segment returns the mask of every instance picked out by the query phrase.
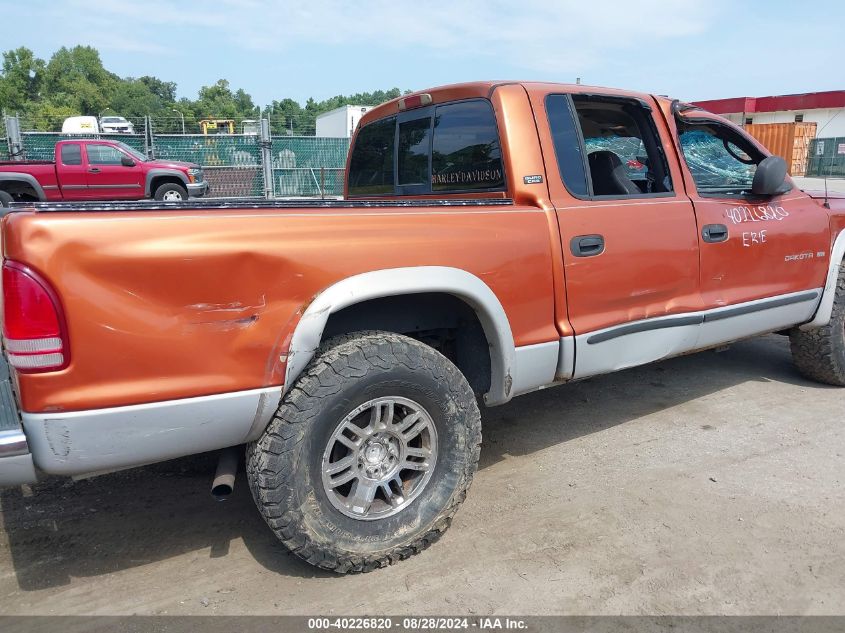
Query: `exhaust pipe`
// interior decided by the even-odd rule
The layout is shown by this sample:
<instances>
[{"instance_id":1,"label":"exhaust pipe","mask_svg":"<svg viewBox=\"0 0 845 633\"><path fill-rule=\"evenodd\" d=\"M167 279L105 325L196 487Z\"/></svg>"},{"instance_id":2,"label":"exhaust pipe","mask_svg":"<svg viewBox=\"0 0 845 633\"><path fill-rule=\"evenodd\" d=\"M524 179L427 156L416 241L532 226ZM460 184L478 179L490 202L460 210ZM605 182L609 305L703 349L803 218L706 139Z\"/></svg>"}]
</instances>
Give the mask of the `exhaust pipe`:
<instances>
[{"instance_id":1,"label":"exhaust pipe","mask_svg":"<svg viewBox=\"0 0 845 633\"><path fill-rule=\"evenodd\" d=\"M238 447L230 447L221 451L215 475L212 484L211 493L214 498L219 501L224 501L232 494L240 455Z\"/></svg>"}]
</instances>

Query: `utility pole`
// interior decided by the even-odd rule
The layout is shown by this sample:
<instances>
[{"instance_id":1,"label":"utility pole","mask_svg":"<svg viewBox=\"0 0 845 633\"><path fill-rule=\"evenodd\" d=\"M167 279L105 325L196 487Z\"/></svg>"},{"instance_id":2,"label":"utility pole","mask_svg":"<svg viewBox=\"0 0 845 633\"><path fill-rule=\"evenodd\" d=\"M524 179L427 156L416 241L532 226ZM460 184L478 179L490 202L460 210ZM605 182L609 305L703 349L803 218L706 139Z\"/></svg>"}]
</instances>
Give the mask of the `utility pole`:
<instances>
[{"instance_id":1,"label":"utility pole","mask_svg":"<svg viewBox=\"0 0 845 633\"><path fill-rule=\"evenodd\" d=\"M172 109L173 112L175 112L180 115L181 119L181 123L182 133L184 136L186 132L185 129L185 125L184 114L180 111L176 109Z\"/></svg>"}]
</instances>

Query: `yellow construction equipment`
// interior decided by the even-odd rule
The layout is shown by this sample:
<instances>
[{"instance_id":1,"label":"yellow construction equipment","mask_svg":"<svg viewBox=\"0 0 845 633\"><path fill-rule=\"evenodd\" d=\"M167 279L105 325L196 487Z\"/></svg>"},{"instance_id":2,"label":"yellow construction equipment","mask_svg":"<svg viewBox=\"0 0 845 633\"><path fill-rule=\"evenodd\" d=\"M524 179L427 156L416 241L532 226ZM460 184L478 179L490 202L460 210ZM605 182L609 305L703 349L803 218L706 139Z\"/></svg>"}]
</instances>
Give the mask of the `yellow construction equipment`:
<instances>
[{"instance_id":1,"label":"yellow construction equipment","mask_svg":"<svg viewBox=\"0 0 845 633\"><path fill-rule=\"evenodd\" d=\"M233 134L235 130L235 121L230 119L204 119L200 121L201 131L203 135L226 134Z\"/></svg>"}]
</instances>

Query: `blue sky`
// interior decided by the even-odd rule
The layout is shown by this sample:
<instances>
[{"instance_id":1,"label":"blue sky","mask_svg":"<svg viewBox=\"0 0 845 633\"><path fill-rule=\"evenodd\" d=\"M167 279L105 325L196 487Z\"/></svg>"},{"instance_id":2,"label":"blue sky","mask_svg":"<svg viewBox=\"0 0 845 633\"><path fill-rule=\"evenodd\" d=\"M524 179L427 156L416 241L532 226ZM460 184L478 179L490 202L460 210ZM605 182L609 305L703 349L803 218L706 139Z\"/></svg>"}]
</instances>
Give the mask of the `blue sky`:
<instances>
[{"instance_id":1,"label":"blue sky","mask_svg":"<svg viewBox=\"0 0 845 633\"><path fill-rule=\"evenodd\" d=\"M636 89L691 100L738 96L758 96L845 88L845 2L824 0L809 2L718 0L524 0L504 3L498 0L359 1L163 0L0 0L0 14L7 18L0 45L3 50L25 45L46 59L57 47L87 44L97 47L107 68L122 76L153 75L178 84L179 96L195 97L199 87L223 78L250 93L258 106L285 97L303 100L394 87L413 89L476 79L533 79L583 83Z\"/></svg>"}]
</instances>

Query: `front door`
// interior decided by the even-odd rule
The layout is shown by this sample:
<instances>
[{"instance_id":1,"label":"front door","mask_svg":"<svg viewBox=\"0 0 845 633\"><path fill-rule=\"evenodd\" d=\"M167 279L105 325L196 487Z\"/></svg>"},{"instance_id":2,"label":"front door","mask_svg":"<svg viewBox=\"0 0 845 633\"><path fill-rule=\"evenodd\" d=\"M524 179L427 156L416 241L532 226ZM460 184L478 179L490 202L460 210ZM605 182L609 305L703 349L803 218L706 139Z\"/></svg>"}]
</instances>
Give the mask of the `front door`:
<instances>
[{"instance_id":1,"label":"front door","mask_svg":"<svg viewBox=\"0 0 845 633\"><path fill-rule=\"evenodd\" d=\"M575 377L594 375L649 362L694 348L697 340L701 317L686 314L701 309L697 231L692 204L684 194L678 165L667 157L664 147L671 142L665 123L652 115L655 102L614 95L569 93L533 97L534 107L546 109L550 133L541 132L550 192L557 213L563 251L568 317L575 334Z\"/></svg>"},{"instance_id":2,"label":"front door","mask_svg":"<svg viewBox=\"0 0 845 633\"><path fill-rule=\"evenodd\" d=\"M142 181L143 176L141 167L134 163L134 158L132 165L123 164L124 157L131 158L113 145L96 143L88 143L86 146L88 161L87 181L89 190L89 197L96 199L138 199L143 197L144 189Z\"/></svg>"},{"instance_id":3,"label":"front door","mask_svg":"<svg viewBox=\"0 0 845 633\"><path fill-rule=\"evenodd\" d=\"M721 318L708 319L703 346L787 326L808 318L814 310L827 274L830 252L829 218L824 209L795 187L779 195L764 197L751 195L751 188L756 166L766 155L757 144L737 128L715 119L680 115L671 123L676 126L681 150L685 160L689 193L698 219L701 256L701 290L705 308L735 315L733 325L720 324ZM728 311L726 306L740 306Z\"/></svg>"}]
</instances>

